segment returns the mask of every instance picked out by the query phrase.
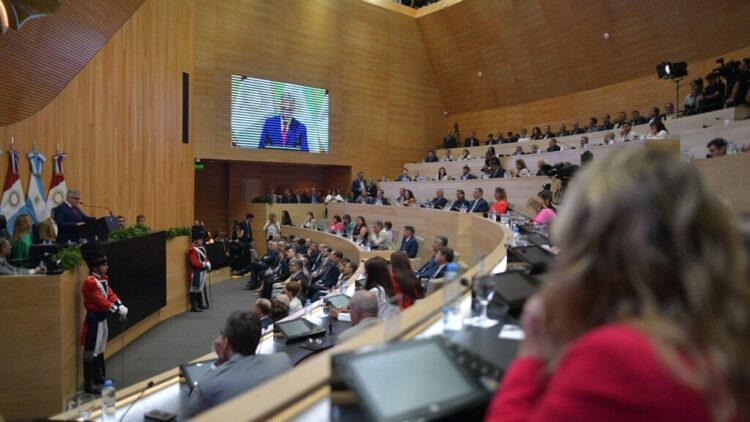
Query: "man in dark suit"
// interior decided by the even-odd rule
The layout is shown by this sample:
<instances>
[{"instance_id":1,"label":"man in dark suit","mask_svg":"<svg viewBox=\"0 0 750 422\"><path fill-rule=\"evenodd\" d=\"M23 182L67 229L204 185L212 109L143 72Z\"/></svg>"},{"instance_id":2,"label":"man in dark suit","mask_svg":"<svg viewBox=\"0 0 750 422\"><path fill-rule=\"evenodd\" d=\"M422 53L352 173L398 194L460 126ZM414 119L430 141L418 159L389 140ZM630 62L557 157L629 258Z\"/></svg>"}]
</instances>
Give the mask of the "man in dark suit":
<instances>
[{"instance_id":1,"label":"man in dark suit","mask_svg":"<svg viewBox=\"0 0 750 422\"><path fill-rule=\"evenodd\" d=\"M505 175L505 171L500 165L499 158L493 157L490 162L490 166L488 174L488 178L503 178Z\"/></svg>"},{"instance_id":2,"label":"man in dark suit","mask_svg":"<svg viewBox=\"0 0 750 422\"><path fill-rule=\"evenodd\" d=\"M389 205L388 199L384 197L384 191L380 188L377 192L376 196L372 199L372 204L377 205Z\"/></svg>"},{"instance_id":3,"label":"man in dark suit","mask_svg":"<svg viewBox=\"0 0 750 422\"><path fill-rule=\"evenodd\" d=\"M454 148L458 147L458 141L454 131L453 130L447 134L443 139L442 146L443 149L447 149Z\"/></svg>"},{"instance_id":4,"label":"man in dark suit","mask_svg":"<svg viewBox=\"0 0 750 422\"><path fill-rule=\"evenodd\" d=\"M309 189L305 188L300 198L300 203L311 203L310 193Z\"/></svg>"},{"instance_id":5,"label":"man in dark suit","mask_svg":"<svg viewBox=\"0 0 750 422\"><path fill-rule=\"evenodd\" d=\"M281 203L293 203L294 199L289 188L285 189L283 194L281 198Z\"/></svg>"},{"instance_id":6,"label":"man in dark suit","mask_svg":"<svg viewBox=\"0 0 750 422\"><path fill-rule=\"evenodd\" d=\"M425 163L429 163L438 162L439 160L434 151L430 150L428 153L427 157L423 160Z\"/></svg>"},{"instance_id":7,"label":"man in dark suit","mask_svg":"<svg viewBox=\"0 0 750 422\"><path fill-rule=\"evenodd\" d=\"M473 195L474 199L468 208L468 213L484 213L489 210L489 206L486 200L482 197L483 193L483 189L478 187L474 189Z\"/></svg>"},{"instance_id":8,"label":"man in dark suit","mask_svg":"<svg viewBox=\"0 0 750 422\"><path fill-rule=\"evenodd\" d=\"M578 121L573 121L571 131L570 129L569 135L572 135L581 134L585 133L584 129L580 127Z\"/></svg>"},{"instance_id":9,"label":"man in dark suit","mask_svg":"<svg viewBox=\"0 0 750 422\"><path fill-rule=\"evenodd\" d=\"M433 208L442 209L445 207L448 201L447 200L444 196L444 192L443 189L437 189L435 198L428 202L428 205L431 205Z\"/></svg>"},{"instance_id":10,"label":"man in dark suit","mask_svg":"<svg viewBox=\"0 0 750 422\"><path fill-rule=\"evenodd\" d=\"M292 117L294 111L295 99L289 94L284 93L280 98L279 115L266 118L259 142L258 148L275 147L297 149L301 151L308 152L307 132L304 124Z\"/></svg>"},{"instance_id":11,"label":"man in dark suit","mask_svg":"<svg viewBox=\"0 0 750 422\"><path fill-rule=\"evenodd\" d=\"M569 134L568 129L567 131L566 127L564 123L562 124L560 124L558 131L556 134L557 138L558 137L568 136Z\"/></svg>"},{"instance_id":12,"label":"man in dark suit","mask_svg":"<svg viewBox=\"0 0 750 422\"><path fill-rule=\"evenodd\" d=\"M476 134L473 130L470 137L465 139L464 143L464 147L468 147L479 146L480 144L478 138L476 138Z\"/></svg>"},{"instance_id":13,"label":"man in dark suit","mask_svg":"<svg viewBox=\"0 0 750 422\"><path fill-rule=\"evenodd\" d=\"M631 114L631 126L634 126L647 123L647 120L643 117L640 114L638 110L633 110Z\"/></svg>"},{"instance_id":14,"label":"man in dark suit","mask_svg":"<svg viewBox=\"0 0 750 422\"><path fill-rule=\"evenodd\" d=\"M475 179L478 178L474 175L470 173L470 168L468 165L464 165L462 169L462 174L460 178L462 180L468 180Z\"/></svg>"},{"instance_id":15,"label":"man in dark suit","mask_svg":"<svg viewBox=\"0 0 750 422\"><path fill-rule=\"evenodd\" d=\"M315 282L310 285L307 292L307 298L313 300L317 293L323 291L329 291L337 283L340 272L338 265L343 257L343 253L339 251L333 251L329 254L328 261L320 271L313 279Z\"/></svg>"},{"instance_id":16,"label":"man in dark suit","mask_svg":"<svg viewBox=\"0 0 750 422\"><path fill-rule=\"evenodd\" d=\"M261 329L264 330L273 323L270 315L271 311L271 304L270 300L264 298L260 298L255 301L254 312L258 316L261 325Z\"/></svg>"},{"instance_id":17,"label":"man in dark suit","mask_svg":"<svg viewBox=\"0 0 750 422\"><path fill-rule=\"evenodd\" d=\"M58 232L56 240L58 244L66 244L69 242L73 242L77 243L79 239L78 226L88 222L93 222L95 218L87 216L78 208L81 195L78 190L72 189L67 191L66 200L53 210L54 220L58 227Z\"/></svg>"},{"instance_id":18,"label":"man in dark suit","mask_svg":"<svg viewBox=\"0 0 750 422\"><path fill-rule=\"evenodd\" d=\"M459 188L456 192L456 200L454 201L450 210L453 211L461 211L462 206L463 207L468 210L469 206L471 205L470 202L465 199L465 192Z\"/></svg>"},{"instance_id":19,"label":"man in dark suit","mask_svg":"<svg viewBox=\"0 0 750 422\"><path fill-rule=\"evenodd\" d=\"M437 262L437 252L443 247L447 246L448 242L447 237L438 235L435 239L432 245L433 255L422 267L417 270L416 275L418 279L429 279L436 271L438 267Z\"/></svg>"},{"instance_id":20,"label":"man in dark suit","mask_svg":"<svg viewBox=\"0 0 750 422\"><path fill-rule=\"evenodd\" d=\"M436 264L437 267L434 273L430 275L429 280L443 278L447 265L453 261L455 257L454 251L450 247L445 246L440 248L435 254Z\"/></svg>"},{"instance_id":21,"label":"man in dark suit","mask_svg":"<svg viewBox=\"0 0 750 422\"><path fill-rule=\"evenodd\" d=\"M352 182L351 187L352 200L356 200L359 197L361 189L367 189L367 184L364 178L363 172L357 172L357 178Z\"/></svg>"},{"instance_id":22,"label":"man in dark suit","mask_svg":"<svg viewBox=\"0 0 750 422\"><path fill-rule=\"evenodd\" d=\"M559 151L562 149L561 148L558 144L556 139L552 138L553 139L550 139L548 143L548 147L545 152L554 152Z\"/></svg>"},{"instance_id":23,"label":"man in dark suit","mask_svg":"<svg viewBox=\"0 0 750 422\"><path fill-rule=\"evenodd\" d=\"M245 287L246 290L257 288L258 285L263 278L264 272L270 268L274 268L278 265L280 257L277 247L277 243L274 241L268 241L266 254L262 257L260 261L252 263L244 269L237 272L241 275L252 271L252 277L247 283Z\"/></svg>"},{"instance_id":24,"label":"man in dark suit","mask_svg":"<svg viewBox=\"0 0 750 422\"><path fill-rule=\"evenodd\" d=\"M419 245L415 237L414 238L415 231L414 227L410 226L405 226L403 232L403 238L399 250L404 252L411 258L415 258L417 257Z\"/></svg>"},{"instance_id":25,"label":"man in dark suit","mask_svg":"<svg viewBox=\"0 0 750 422\"><path fill-rule=\"evenodd\" d=\"M606 114L603 119L602 125L601 126L601 130L611 130L614 128L614 124L611 120L610 114Z\"/></svg>"}]
</instances>

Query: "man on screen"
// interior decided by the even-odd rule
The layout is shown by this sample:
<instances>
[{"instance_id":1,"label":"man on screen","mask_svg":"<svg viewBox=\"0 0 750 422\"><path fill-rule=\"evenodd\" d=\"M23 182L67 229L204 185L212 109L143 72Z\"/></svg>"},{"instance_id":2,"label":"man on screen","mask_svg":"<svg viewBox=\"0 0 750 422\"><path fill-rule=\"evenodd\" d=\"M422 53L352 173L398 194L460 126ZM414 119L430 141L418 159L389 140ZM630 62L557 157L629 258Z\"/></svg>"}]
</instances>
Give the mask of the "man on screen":
<instances>
[{"instance_id":1,"label":"man on screen","mask_svg":"<svg viewBox=\"0 0 750 422\"><path fill-rule=\"evenodd\" d=\"M276 147L285 147L302 151L309 152L307 140L307 130L304 124L292 117L295 105L295 98L291 95L287 93L281 95L279 107L280 114L266 119L264 125L259 143L257 148Z\"/></svg>"}]
</instances>

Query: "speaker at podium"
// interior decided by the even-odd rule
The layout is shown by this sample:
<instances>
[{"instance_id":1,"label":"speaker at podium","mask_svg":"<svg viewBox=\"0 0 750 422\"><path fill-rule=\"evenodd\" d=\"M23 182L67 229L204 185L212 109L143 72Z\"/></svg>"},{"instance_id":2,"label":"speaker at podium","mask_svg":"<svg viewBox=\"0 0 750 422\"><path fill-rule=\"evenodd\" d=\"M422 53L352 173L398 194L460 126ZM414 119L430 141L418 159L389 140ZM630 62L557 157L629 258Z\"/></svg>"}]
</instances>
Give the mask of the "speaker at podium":
<instances>
[{"instance_id":1,"label":"speaker at podium","mask_svg":"<svg viewBox=\"0 0 750 422\"><path fill-rule=\"evenodd\" d=\"M98 218L90 222L86 222L78 227L79 238L89 241L97 240L102 241L106 241L108 237L109 233L120 228L116 217L112 216L107 216Z\"/></svg>"}]
</instances>

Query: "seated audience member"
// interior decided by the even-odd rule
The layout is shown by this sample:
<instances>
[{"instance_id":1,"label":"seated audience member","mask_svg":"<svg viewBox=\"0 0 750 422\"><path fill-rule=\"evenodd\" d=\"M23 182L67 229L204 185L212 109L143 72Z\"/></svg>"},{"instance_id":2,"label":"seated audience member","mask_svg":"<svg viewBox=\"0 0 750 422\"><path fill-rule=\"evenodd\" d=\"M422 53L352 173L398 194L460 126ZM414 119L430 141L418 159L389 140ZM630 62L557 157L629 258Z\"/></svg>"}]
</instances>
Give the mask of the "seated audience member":
<instances>
[{"instance_id":1,"label":"seated audience member","mask_svg":"<svg viewBox=\"0 0 750 422\"><path fill-rule=\"evenodd\" d=\"M685 98L683 106L683 112L685 116L696 114L700 113L702 109L702 105L700 101L703 95L703 80L699 78L690 82L690 92Z\"/></svg>"},{"instance_id":2,"label":"seated audience member","mask_svg":"<svg viewBox=\"0 0 750 422\"><path fill-rule=\"evenodd\" d=\"M117 224L119 228L122 228L126 226L127 225L127 221L126 217L122 215L118 215L116 218Z\"/></svg>"},{"instance_id":3,"label":"seated audience member","mask_svg":"<svg viewBox=\"0 0 750 422\"><path fill-rule=\"evenodd\" d=\"M214 349L218 357L215 366L202 375L190 396L188 407L193 415L229 400L234 397L256 387L273 378L291 369L292 365L290 358L286 353L263 354L255 354L261 338L261 323L259 317L248 311L235 311L228 318L218 337L214 341Z\"/></svg>"},{"instance_id":4,"label":"seated audience member","mask_svg":"<svg viewBox=\"0 0 750 422\"><path fill-rule=\"evenodd\" d=\"M602 124L600 127L600 130L611 130L614 128L614 124L611 120L611 118L609 114L605 114L603 119Z\"/></svg>"},{"instance_id":5,"label":"seated audience member","mask_svg":"<svg viewBox=\"0 0 750 422\"><path fill-rule=\"evenodd\" d=\"M43 243L54 243L56 240L56 229L52 215L45 220L39 223L37 227L37 233L39 241ZM7 230L5 234L7 235ZM2 237L1 233L0 237Z\"/></svg>"},{"instance_id":6,"label":"seated audience member","mask_svg":"<svg viewBox=\"0 0 750 422\"><path fill-rule=\"evenodd\" d=\"M540 140L544 139L544 135L542 133L540 128L538 127L533 127L532 130L531 136L530 136L532 140Z\"/></svg>"},{"instance_id":7,"label":"seated audience member","mask_svg":"<svg viewBox=\"0 0 750 422\"><path fill-rule=\"evenodd\" d=\"M626 122L622 125L622 129L620 131L620 135L617 142L628 142L640 139L639 138L639 135L632 130L632 126L630 122Z\"/></svg>"},{"instance_id":8,"label":"seated audience member","mask_svg":"<svg viewBox=\"0 0 750 422\"><path fill-rule=\"evenodd\" d=\"M423 298L422 289L420 284L412 269L408 256L402 251L392 252L390 259L391 277L395 296L402 295L399 299L399 304L400 310L404 310L410 307L417 300Z\"/></svg>"},{"instance_id":9,"label":"seated audience member","mask_svg":"<svg viewBox=\"0 0 750 422\"><path fill-rule=\"evenodd\" d=\"M393 248L392 240L384 228L384 225L382 221L376 221L373 226L369 241L371 249L376 250L392 250Z\"/></svg>"},{"instance_id":10,"label":"seated audience member","mask_svg":"<svg viewBox=\"0 0 750 422\"><path fill-rule=\"evenodd\" d=\"M480 146L480 142L479 140L476 136L476 132L475 131L471 131L471 133L469 137L465 139L463 146L466 147Z\"/></svg>"},{"instance_id":11,"label":"seated audience member","mask_svg":"<svg viewBox=\"0 0 750 422\"><path fill-rule=\"evenodd\" d=\"M581 154L580 159L581 163L581 167L585 167L586 166L592 162L594 157L592 152L590 151L585 151Z\"/></svg>"},{"instance_id":12,"label":"seated audience member","mask_svg":"<svg viewBox=\"0 0 750 422\"><path fill-rule=\"evenodd\" d=\"M316 282L310 284L307 293L307 299L315 300L320 296L332 290L335 286L338 280L340 274L340 270L338 266L339 262L343 259L343 254L339 251L332 251L329 255L329 262L316 274L314 274Z\"/></svg>"},{"instance_id":13,"label":"seated audience member","mask_svg":"<svg viewBox=\"0 0 750 422\"><path fill-rule=\"evenodd\" d=\"M494 196L495 202L490 208L490 213L494 210L497 215L505 214L508 210L508 203L507 194L504 188L500 187L496 187L494 192Z\"/></svg>"},{"instance_id":14,"label":"seated audience member","mask_svg":"<svg viewBox=\"0 0 750 422\"><path fill-rule=\"evenodd\" d=\"M12 250L11 243L5 238L0 238L0 276L11 275L31 275L41 271L39 267L32 269L23 269L10 264L8 260Z\"/></svg>"},{"instance_id":15,"label":"seated audience member","mask_svg":"<svg viewBox=\"0 0 750 422\"><path fill-rule=\"evenodd\" d=\"M273 321L271 317L271 311L272 305L270 300L264 298L260 298L256 300L254 307L254 311L255 315L259 318L261 329L264 330L269 326L273 324Z\"/></svg>"},{"instance_id":16,"label":"seated audience member","mask_svg":"<svg viewBox=\"0 0 750 422\"><path fill-rule=\"evenodd\" d=\"M470 204L467 212L472 213L486 213L489 209L489 205L483 197L483 189L478 187L473 190L473 200Z\"/></svg>"},{"instance_id":17,"label":"seated audience member","mask_svg":"<svg viewBox=\"0 0 750 422\"><path fill-rule=\"evenodd\" d=\"M627 120L627 116L625 112L619 112L618 115L617 119L615 120L614 129L620 129Z\"/></svg>"},{"instance_id":18,"label":"seated audience member","mask_svg":"<svg viewBox=\"0 0 750 422\"><path fill-rule=\"evenodd\" d=\"M384 319L388 316L389 300L394 296L394 292L389 269L386 260L381 257L374 257L369 259L364 263L365 269L365 282L364 289L377 297L378 303L378 318Z\"/></svg>"},{"instance_id":19,"label":"seated audience member","mask_svg":"<svg viewBox=\"0 0 750 422\"><path fill-rule=\"evenodd\" d=\"M589 125L586 130L587 133L593 133L598 131L602 129L598 126L598 122L597 118L592 116L589 121Z\"/></svg>"},{"instance_id":20,"label":"seated audience member","mask_svg":"<svg viewBox=\"0 0 750 422\"><path fill-rule=\"evenodd\" d=\"M660 140L667 139L669 136L669 132L667 131L663 122L659 120L650 123L650 134L645 139Z\"/></svg>"},{"instance_id":21,"label":"seated audience member","mask_svg":"<svg viewBox=\"0 0 750 422\"><path fill-rule=\"evenodd\" d=\"M569 135L576 135L585 133L584 129L580 127L578 122L579 121L575 120L572 123L572 127L569 133Z\"/></svg>"},{"instance_id":22,"label":"seated audience member","mask_svg":"<svg viewBox=\"0 0 750 422\"><path fill-rule=\"evenodd\" d=\"M467 164L462 167L462 174L460 177L461 180L467 180L476 179L477 177L470 172L470 168Z\"/></svg>"},{"instance_id":23,"label":"seated audience member","mask_svg":"<svg viewBox=\"0 0 750 422\"><path fill-rule=\"evenodd\" d=\"M537 165L538 169L535 175L538 176L549 176L552 169L552 166L547 163L546 159L543 158L538 160Z\"/></svg>"},{"instance_id":24,"label":"seated audience member","mask_svg":"<svg viewBox=\"0 0 750 422\"><path fill-rule=\"evenodd\" d=\"M513 143L518 142L519 138L519 136L514 134L512 131L510 131L506 133L506 143Z\"/></svg>"},{"instance_id":25,"label":"seated audience member","mask_svg":"<svg viewBox=\"0 0 750 422\"><path fill-rule=\"evenodd\" d=\"M331 292L344 293L350 283L355 281L352 278L357 269L357 265L346 258L343 258L338 265L340 273L336 284Z\"/></svg>"},{"instance_id":26,"label":"seated audience member","mask_svg":"<svg viewBox=\"0 0 750 422\"><path fill-rule=\"evenodd\" d=\"M712 72L706 76L706 85L702 96L699 101L702 105L702 111L705 112L713 111L722 109L724 107L726 86L720 81L718 73Z\"/></svg>"},{"instance_id":27,"label":"seated audience member","mask_svg":"<svg viewBox=\"0 0 750 422\"><path fill-rule=\"evenodd\" d=\"M432 244L432 256L420 269L416 271L416 275L418 279L429 279L430 276L434 274L437 269L437 265L436 254L440 248L444 247L448 245L448 241L447 237L441 235L437 235Z\"/></svg>"},{"instance_id":28,"label":"seated audience member","mask_svg":"<svg viewBox=\"0 0 750 422\"><path fill-rule=\"evenodd\" d=\"M343 220L344 228L344 235L347 237L354 236L354 230L355 224L352 220L350 215L348 214L344 214L342 220Z\"/></svg>"},{"instance_id":29,"label":"seated audience member","mask_svg":"<svg viewBox=\"0 0 750 422\"><path fill-rule=\"evenodd\" d=\"M372 199L369 195L369 191L367 189L363 188L362 188L359 195L358 196L354 201L354 203L361 204L370 204L372 203Z\"/></svg>"},{"instance_id":30,"label":"seated audience member","mask_svg":"<svg viewBox=\"0 0 750 422\"><path fill-rule=\"evenodd\" d=\"M530 154L536 154L540 152L540 149L538 145L535 144L531 146L531 149Z\"/></svg>"},{"instance_id":31,"label":"seated audience member","mask_svg":"<svg viewBox=\"0 0 750 422\"><path fill-rule=\"evenodd\" d=\"M306 218L302 225L303 228L310 229L316 229L317 227L313 212L308 212L306 216Z\"/></svg>"},{"instance_id":32,"label":"seated audience member","mask_svg":"<svg viewBox=\"0 0 750 422\"><path fill-rule=\"evenodd\" d=\"M399 191L399 195L396 200L396 204L399 205L404 205L407 200L406 195L406 189L404 188L400 188Z\"/></svg>"},{"instance_id":33,"label":"seated audience member","mask_svg":"<svg viewBox=\"0 0 750 422\"><path fill-rule=\"evenodd\" d=\"M739 68L736 74L736 80L728 97L725 104L730 107L736 106L741 104L750 103L750 58L743 58L740 62Z\"/></svg>"},{"instance_id":34,"label":"seated audience member","mask_svg":"<svg viewBox=\"0 0 750 422\"><path fill-rule=\"evenodd\" d=\"M516 156L524 155L523 147L519 145L520 146L517 146L513 154L511 155Z\"/></svg>"},{"instance_id":35,"label":"seated audience member","mask_svg":"<svg viewBox=\"0 0 750 422\"><path fill-rule=\"evenodd\" d=\"M492 133L488 133L487 138L485 141L485 145L493 145L498 144L498 141L495 139L493 134Z\"/></svg>"},{"instance_id":36,"label":"seated audience member","mask_svg":"<svg viewBox=\"0 0 750 422\"><path fill-rule=\"evenodd\" d=\"M603 140L604 145L613 144L616 142L616 138L614 133L612 132L606 132L604 135Z\"/></svg>"},{"instance_id":37,"label":"seated audience member","mask_svg":"<svg viewBox=\"0 0 750 422\"><path fill-rule=\"evenodd\" d=\"M415 231L414 227L410 226L405 226L402 232L402 239L401 244L399 250L404 252L411 258L416 258L418 253L419 245L417 239L413 236L415 235Z\"/></svg>"},{"instance_id":38,"label":"seated audience member","mask_svg":"<svg viewBox=\"0 0 750 422\"><path fill-rule=\"evenodd\" d=\"M551 138L548 143L548 147L545 152L554 152L559 151L562 149L561 148L558 144L556 138Z\"/></svg>"},{"instance_id":39,"label":"seated audience member","mask_svg":"<svg viewBox=\"0 0 750 422\"><path fill-rule=\"evenodd\" d=\"M30 217L24 214L17 217L14 223L14 230L11 242L11 253L9 259L12 264L18 267L29 268L29 254L32 243L31 233L32 221Z\"/></svg>"},{"instance_id":40,"label":"seated audience member","mask_svg":"<svg viewBox=\"0 0 750 422\"><path fill-rule=\"evenodd\" d=\"M556 136L551 130L551 126L550 125L546 125L545 128L545 130L543 134L543 139L547 139L552 138Z\"/></svg>"},{"instance_id":41,"label":"seated audience member","mask_svg":"<svg viewBox=\"0 0 750 422\"><path fill-rule=\"evenodd\" d=\"M561 123L556 134L557 137L562 137L570 135L564 123Z\"/></svg>"},{"instance_id":42,"label":"seated audience member","mask_svg":"<svg viewBox=\"0 0 750 422\"><path fill-rule=\"evenodd\" d=\"M141 214L140 214L136 216L136 224L141 225L146 225L146 219L145 215Z\"/></svg>"},{"instance_id":43,"label":"seated audience member","mask_svg":"<svg viewBox=\"0 0 750 422\"><path fill-rule=\"evenodd\" d=\"M368 228L365 220L363 216L357 216L355 222L355 226L353 232L353 236L355 240L361 243L367 242L369 234Z\"/></svg>"},{"instance_id":44,"label":"seated audience member","mask_svg":"<svg viewBox=\"0 0 750 422\"><path fill-rule=\"evenodd\" d=\"M510 140L504 136L502 132L498 131L497 144L504 144L509 143L512 141Z\"/></svg>"},{"instance_id":45,"label":"seated audience member","mask_svg":"<svg viewBox=\"0 0 750 422\"><path fill-rule=\"evenodd\" d=\"M457 126L454 126L454 129L449 132L443 139L442 144L442 148L445 149L454 148L458 147L458 131Z\"/></svg>"},{"instance_id":46,"label":"seated audience member","mask_svg":"<svg viewBox=\"0 0 750 422\"><path fill-rule=\"evenodd\" d=\"M449 162L454 161L451 151L452 150L444 150L443 156L444 157L440 160L444 162Z\"/></svg>"},{"instance_id":47,"label":"seated audience member","mask_svg":"<svg viewBox=\"0 0 750 422\"><path fill-rule=\"evenodd\" d=\"M548 224L556 217L556 213L549 208L545 207L544 203L537 197L531 197L527 202L527 207L531 212L533 214L532 221L534 223L543 225Z\"/></svg>"},{"instance_id":48,"label":"seated audience member","mask_svg":"<svg viewBox=\"0 0 750 422\"><path fill-rule=\"evenodd\" d=\"M713 158L723 156L725 156L727 152L727 142L722 138L715 138L709 142L707 146L709 153L707 158Z\"/></svg>"},{"instance_id":49,"label":"seated audience member","mask_svg":"<svg viewBox=\"0 0 750 422\"><path fill-rule=\"evenodd\" d=\"M440 167L437 175L434 180L441 181L448 181L452 179L447 173L445 167Z\"/></svg>"},{"instance_id":50,"label":"seated audience member","mask_svg":"<svg viewBox=\"0 0 750 422\"><path fill-rule=\"evenodd\" d=\"M529 141L532 139L531 138L527 132L527 129L523 128L518 136L516 140L518 142L524 142Z\"/></svg>"},{"instance_id":51,"label":"seated audience member","mask_svg":"<svg viewBox=\"0 0 750 422\"><path fill-rule=\"evenodd\" d=\"M406 206L415 206L416 204L416 199L412 191L407 189L405 192L404 200L403 200L401 205Z\"/></svg>"},{"instance_id":52,"label":"seated audience member","mask_svg":"<svg viewBox=\"0 0 750 422\"><path fill-rule=\"evenodd\" d=\"M425 163L438 162L439 160L434 151L430 150L432 151L428 151L428 153L427 157L423 160Z\"/></svg>"},{"instance_id":53,"label":"seated audience member","mask_svg":"<svg viewBox=\"0 0 750 422\"><path fill-rule=\"evenodd\" d=\"M647 123L650 124L661 120L661 117L660 112L658 107L652 107L649 111L649 113L646 119Z\"/></svg>"},{"instance_id":54,"label":"seated audience member","mask_svg":"<svg viewBox=\"0 0 750 422\"><path fill-rule=\"evenodd\" d=\"M446 206L448 201L444 196L444 190L442 189L437 189L435 198L434 198L426 204L433 208L442 209Z\"/></svg>"},{"instance_id":55,"label":"seated audience member","mask_svg":"<svg viewBox=\"0 0 750 422\"><path fill-rule=\"evenodd\" d=\"M419 171L416 171L415 169L414 175L412 178L413 181L425 181L425 179L424 177L420 175Z\"/></svg>"},{"instance_id":56,"label":"seated audience member","mask_svg":"<svg viewBox=\"0 0 750 422\"><path fill-rule=\"evenodd\" d=\"M298 296L300 291L300 284L295 281L289 281L284 285L283 289L283 293L290 298L289 309L289 313L293 314L304 308Z\"/></svg>"},{"instance_id":57,"label":"seated audience member","mask_svg":"<svg viewBox=\"0 0 750 422\"><path fill-rule=\"evenodd\" d=\"M293 199L291 191L291 189L287 188L283 191L280 202L283 203L293 203Z\"/></svg>"},{"instance_id":58,"label":"seated audience member","mask_svg":"<svg viewBox=\"0 0 750 422\"><path fill-rule=\"evenodd\" d=\"M554 212L556 213L557 211L553 204L553 195L551 191L547 190L541 190L537 195L537 196L542 202L545 207L550 209Z\"/></svg>"},{"instance_id":59,"label":"seated audience member","mask_svg":"<svg viewBox=\"0 0 750 422\"><path fill-rule=\"evenodd\" d=\"M386 221L385 220L384 225L385 230L388 235L391 242L394 242L395 236L395 231L393 230L393 226L391 221Z\"/></svg>"},{"instance_id":60,"label":"seated audience member","mask_svg":"<svg viewBox=\"0 0 750 422\"><path fill-rule=\"evenodd\" d=\"M648 121L642 116L640 114L638 110L633 110L631 113L631 118L630 120L631 126L635 126L643 124L646 124Z\"/></svg>"},{"instance_id":61,"label":"seated audience member","mask_svg":"<svg viewBox=\"0 0 750 422\"><path fill-rule=\"evenodd\" d=\"M379 189L375 198L373 198L372 203L372 204L377 205L390 205L387 198L384 197L384 191L381 189Z\"/></svg>"},{"instance_id":62,"label":"seated audience member","mask_svg":"<svg viewBox=\"0 0 750 422\"><path fill-rule=\"evenodd\" d=\"M589 146L589 140L587 136L582 136L579 141L580 148L588 148Z\"/></svg>"},{"instance_id":63,"label":"seated audience member","mask_svg":"<svg viewBox=\"0 0 750 422\"><path fill-rule=\"evenodd\" d=\"M274 323L284 319L288 317L289 313L289 297L283 294L280 294L273 299L271 309L271 317Z\"/></svg>"},{"instance_id":64,"label":"seated audience member","mask_svg":"<svg viewBox=\"0 0 750 422\"><path fill-rule=\"evenodd\" d=\"M428 277L428 280L443 278L444 274L447 264L448 264L454 261L455 255L453 249L446 247L442 247L437 251L435 255L436 265L436 269L434 273Z\"/></svg>"},{"instance_id":65,"label":"seated audience member","mask_svg":"<svg viewBox=\"0 0 750 422\"><path fill-rule=\"evenodd\" d=\"M470 151L466 149L465 148L462 152L462 154L459 160L462 161L470 160L474 158L470 155Z\"/></svg>"},{"instance_id":66,"label":"seated audience member","mask_svg":"<svg viewBox=\"0 0 750 422\"><path fill-rule=\"evenodd\" d=\"M664 105L664 113L661 117L661 121L666 121L675 119L678 117L676 112L675 111L674 103L669 102Z\"/></svg>"},{"instance_id":67,"label":"seated audience member","mask_svg":"<svg viewBox=\"0 0 750 422\"><path fill-rule=\"evenodd\" d=\"M341 196L340 192L341 191L337 188L330 190L324 201L326 205L330 203L341 203L346 202L344 198Z\"/></svg>"},{"instance_id":68,"label":"seated audience member","mask_svg":"<svg viewBox=\"0 0 750 422\"><path fill-rule=\"evenodd\" d=\"M338 335L336 339L337 344L342 343L357 336L367 329L379 323L378 315L379 307L378 297L374 294L368 291L361 290L356 292L350 300L347 308L352 327L345 330ZM331 314L342 315L339 311L332 310Z\"/></svg>"},{"instance_id":69,"label":"seated audience member","mask_svg":"<svg viewBox=\"0 0 750 422\"><path fill-rule=\"evenodd\" d=\"M408 169L404 168L403 167L401 175L400 175L394 180L400 182L411 181L412 179L409 175Z\"/></svg>"},{"instance_id":70,"label":"seated audience member","mask_svg":"<svg viewBox=\"0 0 750 422\"><path fill-rule=\"evenodd\" d=\"M339 215L333 215L331 223L328 229L328 232L332 234L340 234L344 232L344 225L342 219Z\"/></svg>"},{"instance_id":71,"label":"seated audience member","mask_svg":"<svg viewBox=\"0 0 750 422\"><path fill-rule=\"evenodd\" d=\"M465 199L465 192L459 188L456 192L456 199L451 206L450 211L454 211L465 212L469 207L471 205L469 201Z\"/></svg>"},{"instance_id":72,"label":"seated audience member","mask_svg":"<svg viewBox=\"0 0 750 422\"><path fill-rule=\"evenodd\" d=\"M498 157L494 157L490 160L489 167L487 174L487 178L503 178L505 175L505 171L500 165L500 161Z\"/></svg>"},{"instance_id":73,"label":"seated audience member","mask_svg":"<svg viewBox=\"0 0 750 422\"><path fill-rule=\"evenodd\" d=\"M517 159L515 162L515 169L510 173L514 177L522 177L531 176L531 174L524 160L522 159Z\"/></svg>"},{"instance_id":74,"label":"seated audience member","mask_svg":"<svg viewBox=\"0 0 750 422\"><path fill-rule=\"evenodd\" d=\"M240 270L235 274L242 275L252 271L252 275L246 284L245 289L249 290L257 288L263 280L263 276L267 270L275 268L278 264L280 257L277 242L270 240L267 244L267 252L259 262L252 262L245 268Z\"/></svg>"},{"instance_id":75,"label":"seated audience member","mask_svg":"<svg viewBox=\"0 0 750 422\"><path fill-rule=\"evenodd\" d=\"M704 179L696 166L682 162L677 155L649 149L629 149L607 156L584 173L568 194L560 222L553 227L553 235L561 251L557 258L555 280L526 302L521 320L525 336L484 418L490 422L513 420L668 421L739 421L748 419L748 386L750 382L750 337L745 334L750 317L747 254L740 241L732 211Z\"/></svg>"}]
</instances>

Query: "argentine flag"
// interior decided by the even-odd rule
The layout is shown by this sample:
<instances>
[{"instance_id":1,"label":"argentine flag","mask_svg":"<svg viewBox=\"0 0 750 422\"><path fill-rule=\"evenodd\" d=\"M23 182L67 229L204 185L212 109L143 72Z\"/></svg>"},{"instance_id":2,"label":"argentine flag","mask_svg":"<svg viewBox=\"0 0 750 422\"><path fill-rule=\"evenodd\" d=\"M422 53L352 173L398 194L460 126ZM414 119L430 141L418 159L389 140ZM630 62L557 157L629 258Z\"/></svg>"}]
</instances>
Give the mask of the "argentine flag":
<instances>
[{"instance_id":1,"label":"argentine flag","mask_svg":"<svg viewBox=\"0 0 750 422\"><path fill-rule=\"evenodd\" d=\"M17 151L11 147L9 154L9 164L4 189L0 203L0 212L7 218L7 226L8 232L12 235L15 221L18 216L29 213L24 200L24 194L18 172L18 167L19 155Z\"/></svg>"},{"instance_id":2,"label":"argentine flag","mask_svg":"<svg viewBox=\"0 0 750 422\"><path fill-rule=\"evenodd\" d=\"M67 190L66 184L63 172L63 160L67 155L58 152L53 158L53 173L47 198L47 208L49 212L64 202L66 198Z\"/></svg>"},{"instance_id":3,"label":"argentine flag","mask_svg":"<svg viewBox=\"0 0 750 422\"><path fill-rule=\"evenodd\" d=\"M50 215L46 200L44 197L44 189L41 175L46 158L40 153L35 150L27 154L30 162L31 174L29 182L28 194L26 204L26 206L34 223L37 224L47 219Z\"/></svg>"}]
</instances>

